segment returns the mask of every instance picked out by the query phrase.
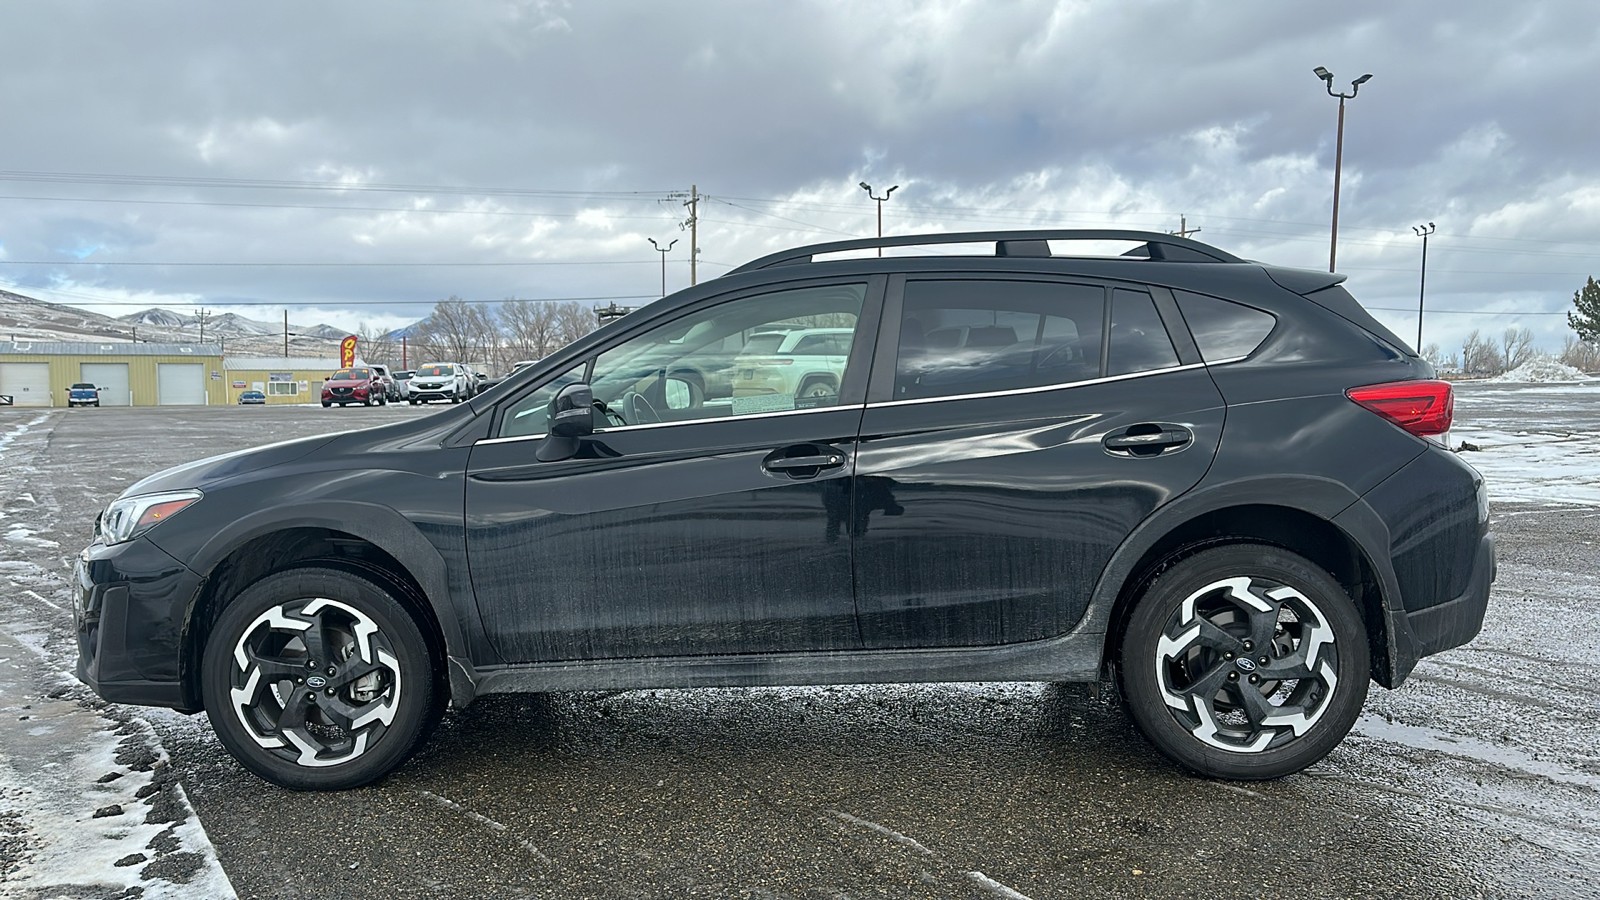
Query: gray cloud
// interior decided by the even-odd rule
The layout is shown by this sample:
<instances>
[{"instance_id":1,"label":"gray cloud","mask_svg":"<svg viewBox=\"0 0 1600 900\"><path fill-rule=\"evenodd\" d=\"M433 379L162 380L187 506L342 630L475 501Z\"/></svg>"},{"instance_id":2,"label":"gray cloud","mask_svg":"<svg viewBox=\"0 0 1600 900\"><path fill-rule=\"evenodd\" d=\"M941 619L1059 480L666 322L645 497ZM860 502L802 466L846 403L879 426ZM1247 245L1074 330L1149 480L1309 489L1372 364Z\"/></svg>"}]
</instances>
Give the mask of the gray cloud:
<instances>
[{"instance_id":1,"label":"gray cloud","mask_svg":"<svg viewBox=\"0 0 1600 900\"><path fill-rule=\"evenodd\" d=\"M1366 71L1376 76L1348 106L1340 259L1357 294L1374 307L1411 307L1419 246L1408 225L1437 220L1429 274L1430 308L1515 312L1521 316L1430 315L1429 331L1452 343L1470 327L1534 326L1548 348L1562 339L1561 311L1595 261L1600 228L1600 159L1587 91L1599 75L1600 10L1587 2L1398 4L1369 0L1319 7L1271 2L961 2L809 3L721 1L691 4L460 2L281 3L245 8L211 4L14 4L6 10L5 168L14 171L458 187L456 192L290 190L257 186L0 181L0 284L70 303L118 300L312 305L364 315L418 316L442 296L650 296L658 287L657 258L644 239L675 237L682 209L662 196L696 183L713 198L702 210L705 274L782 246L872 231L874 209L854 183L903 184L884 212L891 231L1041 225L1176 228L1181 213L1209 239L1247 256L1312 267L1325 265L1336 106L1309 70L1325 64L1345 83ZM17 262L76 260L110 262L329 262L342 266L97 267ZM672 287L687 283L685 255L670 256ZM1381 311L1402 334L1415 333L1414 317ZM474 263L390 268L376 262ZM591 265L505 266L523 261L596 263Z\"/></svg>"}]
</instances>

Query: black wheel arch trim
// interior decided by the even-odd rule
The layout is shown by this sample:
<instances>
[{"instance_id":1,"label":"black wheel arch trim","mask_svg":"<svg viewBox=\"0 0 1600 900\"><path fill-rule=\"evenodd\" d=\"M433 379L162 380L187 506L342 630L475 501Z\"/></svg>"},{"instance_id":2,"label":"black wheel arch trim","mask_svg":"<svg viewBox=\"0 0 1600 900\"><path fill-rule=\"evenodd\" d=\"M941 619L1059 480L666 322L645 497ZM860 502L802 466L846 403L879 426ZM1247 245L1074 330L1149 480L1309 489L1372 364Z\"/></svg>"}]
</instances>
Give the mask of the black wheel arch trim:
<instances>
[{"instance_id":1,"label":"black wheel arch trim","mask_svg":"<svg viewBox=\"0 0 1600 900\"><path fill-rule=\"evenodd\" d=\"M240 547L257 538L292 529L317 528L346 533L371 543L393 558L420 588L437 622L443 642L451 702L463 707L475 697L478 678L469 653L470 642L465 628L481 629L472 606L465 617L452 601L444 558L412 523L391 507L362 501L328 500L276 507L241 516L211 535L185 564L209 583L218 565ZM190 642L200 591L185 609L182 642L187 648Z\"/></svg>"},{"instance_id":2,"label":"black wheel arch trim","mask_svg":"<svg viewBox=\"0 0 1600 900\"><path fill-rule=\"evenodd\" d=\"M1108 646L1103 658L1108 663L1114 656L1108 643L1114 639L1112 616L1136 575L1137 565L1170 534L1204 516L1234 508L1252 506L1279 507L1311 515L1333 527L1353 543L1377 579L1383 648L1374 648L1373 678L1384 687L1398 687L1418 660L1418 649L1401 605L1400 589L1389 554L1390 534L1382 519L1358 496L1337 480L1312 476L1262 476L1207 487L1203 484L1154 511L1115 551L1097 581L1088 610L1073 632L1105 634Z\"/></svg>"}]
</instances>

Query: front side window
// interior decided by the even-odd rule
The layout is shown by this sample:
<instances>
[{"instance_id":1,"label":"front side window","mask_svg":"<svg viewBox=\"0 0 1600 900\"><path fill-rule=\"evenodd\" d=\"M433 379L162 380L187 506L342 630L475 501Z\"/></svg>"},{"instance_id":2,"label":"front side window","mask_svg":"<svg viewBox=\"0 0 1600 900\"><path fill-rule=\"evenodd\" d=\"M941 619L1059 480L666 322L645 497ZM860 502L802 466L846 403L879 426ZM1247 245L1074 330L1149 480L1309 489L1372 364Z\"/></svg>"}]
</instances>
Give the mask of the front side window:
<instances>
[{"instance_id":1,"label":"front side window","mask_svg":"<svg viewBox=\"0 0 1600 900\"><path fill-rule=\"evenodd\" d=\"M847 374L847 359L865 299L866 284L845 284L790 289L740 298L689 313L599 353L589 380L595 401L604 413L605 425L597 419L597 427L619 427L820 408L836 405ZM502 419L499 436L543 434L547 423L546 406L563 384L582 379L581 365L514 403ZM799 356L779 349L816 333L830 336L829 354Z\"/></svg>"},{"instance_id":2,"label":"front side window","mask_svg":"<svg viewBox=\"0 0 1600 900\"><path fill-rule=\"evenodd\" d=\"M1099 377L1105 290L1094 285L972 279L940 281L910 281L905 284L903 311L893 399L918 399L1041 387Z\"/></svg>"}]
</instances>

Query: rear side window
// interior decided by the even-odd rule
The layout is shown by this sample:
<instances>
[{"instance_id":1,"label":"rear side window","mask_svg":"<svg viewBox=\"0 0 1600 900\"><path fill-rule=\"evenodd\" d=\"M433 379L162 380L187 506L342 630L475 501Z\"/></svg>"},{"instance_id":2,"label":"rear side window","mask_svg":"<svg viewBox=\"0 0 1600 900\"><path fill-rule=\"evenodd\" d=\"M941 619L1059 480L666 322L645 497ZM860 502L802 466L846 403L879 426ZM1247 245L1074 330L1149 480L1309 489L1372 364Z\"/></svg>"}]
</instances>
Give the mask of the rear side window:
<instances>
[{"instance_id":1,"label":"rear side window","mask_svg":"<svg viewBox=\"0 0 1600 900\"><path fill-rule=\"evenodd\" d=\"M908 281L904 289L904 303L893 398L917 399L1032 388L1092 379L1100 375L1101 332L1105 309L1105 290L1099 286L1056 283L972 280Z\"/></svg>"},{"instance_id":2,"label":"rear side window","mask_svg":"<svg viewBox=\"0 0 1600 900\"><path fill-rule=\"evenodd\" d=\"M1275 317L1259 310L1210 296L1174 290L1182 316L1189 327L1205 362L1212 363L1248 356L1265 340L1276 324Z\"/></svg>"},{"instance_id":3,"label":"rear side window","mask_svg":"<svg viewBox=\"0 0 1600 900\"><path fill-rule=\"evenodd\" d=\"M1150 295L1142 291L1117 289L1113 291L1108 369L1106 375L1121 375L1178 366L1179 362L1175 349Z\"/></svg>"}]
</instances>

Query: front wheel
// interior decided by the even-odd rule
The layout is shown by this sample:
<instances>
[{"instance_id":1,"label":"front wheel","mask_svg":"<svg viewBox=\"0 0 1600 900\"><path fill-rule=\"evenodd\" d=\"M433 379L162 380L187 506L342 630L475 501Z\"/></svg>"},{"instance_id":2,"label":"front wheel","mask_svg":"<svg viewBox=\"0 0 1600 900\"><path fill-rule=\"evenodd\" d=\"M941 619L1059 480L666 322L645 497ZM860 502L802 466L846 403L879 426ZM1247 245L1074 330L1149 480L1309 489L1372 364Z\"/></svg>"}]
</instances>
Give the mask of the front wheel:
<instances>
[{"instance_id":1,"label":"front wheel","mask_svg":"<svg viewBox=\"0 0 1600 900\"><path fill-rule=\"evenodd\" d=\"M1209 777L1263 781L1298 772L1322 758L1346 736L1360 712L1367 692L1369 656L1365 626L1348 594L1326 571L1293 552L1265 545L1237 544L1201 551L1164 571L1147 586L1129 618L1119 654L1119 677L1130 717L1159 750L1178 763Z\"/></svg>"},{"instance_id":2,"label":"front wheel","mask_svg":"<svg viewBox=\"0 0 1600 900\"><path fill-rule=\"evenodd\" d=\"M426 643L412 617L384 590L366 579L332 569L308 568L276 573L247 588L223 610L206 642L200 671L207 716L224 746L243 766L268 781L295 790L341 790L371 783L394 769L421 743L436 718L435 674Z\"/></svg>"}]
</instances>

